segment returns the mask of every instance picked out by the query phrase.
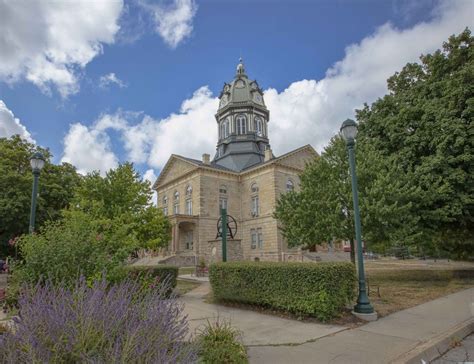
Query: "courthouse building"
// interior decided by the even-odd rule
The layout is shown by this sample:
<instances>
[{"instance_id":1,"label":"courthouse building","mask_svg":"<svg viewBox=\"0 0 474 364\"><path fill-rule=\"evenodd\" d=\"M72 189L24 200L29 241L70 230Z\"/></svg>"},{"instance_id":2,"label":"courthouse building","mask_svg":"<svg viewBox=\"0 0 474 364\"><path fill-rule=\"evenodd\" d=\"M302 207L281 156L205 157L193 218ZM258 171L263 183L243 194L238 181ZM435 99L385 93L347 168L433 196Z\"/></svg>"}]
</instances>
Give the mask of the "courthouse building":
<instances>
[{"instance_id":1,"label":"courthouse building","mask_svg":"<svg viewBox=\"0 0 474 364\"><path fill-rule=\"evenodd\" d=\"M221 260L221 242L217 235L217 222L220 216L220 208L224 206L237 223L237 230L235 236L228 240L228 260L270 260L277 261L298 260L302 253L297 249L289 249L273 215L277 201L280 195L294 189L299 189L299 176L306 164L316 157L317 153L309 144L277 157L273 155L268 134L268 124L270 120L270 113L265 104L262 91L257 82L248 78L242 61L239 62L234 79L229 83L225 83L219 98L220 103L215 117L218 137L215 156L211 159L210 154L203 154L202 161L172 154L153 186L158 195L158 205L169 218L172 225L172 239L165 254L175 258L177 264L186 264L204 258L207 262Z\"/></svg>"}]
</instances>

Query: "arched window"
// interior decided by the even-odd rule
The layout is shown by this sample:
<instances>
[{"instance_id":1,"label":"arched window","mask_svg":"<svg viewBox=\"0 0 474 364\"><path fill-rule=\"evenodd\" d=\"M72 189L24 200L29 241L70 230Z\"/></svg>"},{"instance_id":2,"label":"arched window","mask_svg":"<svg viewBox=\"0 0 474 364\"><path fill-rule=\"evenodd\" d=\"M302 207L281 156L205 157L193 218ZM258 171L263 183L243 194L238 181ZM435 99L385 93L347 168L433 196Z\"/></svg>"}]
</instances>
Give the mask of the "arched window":
<instances>
[{"instance_id":1,"label":"arched window","mask_svg":"<svg viewBox=\"0 0 474 364\"><path fill-rule=\"evenodd\" d=\"M294 189L294 182L290 179L288 179L286 184L286 188L287 192L295 190Z\"/></svg>"},{"instance_id":2,"label":"arched window","mask_svg":"<svg viewBox=\"0 0 474 364\"><path fill-rule=\"evenodd\" d=\"M174 214L179 214L179 192L177 191L175 191L174 196Z\"/></svg>"},{"instance_id":3,"label":"arched window","mask_svg":"<svg viewBox=\"0 0 474 364\"><path fill-rule=\"evenodd\" d=\"M255 217L259 215L259 199L258 190L259 192L258 185L255 183L254 182L251 186L251 214L254 218Z\"/></svg>"},{"instance_id":4,"label":"arched window","mask_svg":"<svg viewBox=\"0 0 474 364\"><path fill-rule=\"evenodd\" d=\"M241 114L236 117L236 120L237 134L241 135L246 134L246 119L245 115Z\"/></svg>"},{"instance_id":5,"label":"arched window","mask_svg":"<svg viewBox=\"0 0 474 364\"><path fill-rule=\"evenodd\" d=\"M227 138L229 136L230 132L230 123L229 118L226 118L222 123L222 133L221 137L223 138Z\"/></svg>"},{"instance_id":6,"label":"arched window","mask_svg":"<svg viewBox=\"0 0 474 364\"><path fill-rule=\"evenodd\" d=\"M225 185L221 185L219 188L219 193L222 194L227 194L227 187Z\"/></svg>"},{"instance_id":7,"label":"arched window","mask_svg":"<svg viewBox=\"0 0 474 364\"><path fill-rule=\"evenodd\" d=\"M257 117L256 119L255 117L255 126L256 134L259 136L263 136L263 123L261 118Z\"/></svg>"}]
</instances>

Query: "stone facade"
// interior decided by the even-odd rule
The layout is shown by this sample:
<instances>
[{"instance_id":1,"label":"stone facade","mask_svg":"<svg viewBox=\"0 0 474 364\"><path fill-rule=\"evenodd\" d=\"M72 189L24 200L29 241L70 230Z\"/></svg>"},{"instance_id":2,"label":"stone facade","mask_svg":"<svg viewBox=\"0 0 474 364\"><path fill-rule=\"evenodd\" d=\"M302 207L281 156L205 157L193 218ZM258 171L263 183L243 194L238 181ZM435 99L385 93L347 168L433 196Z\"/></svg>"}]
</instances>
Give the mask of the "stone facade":
<instances>
[{"instance_id":1,"label":"stone facade","mask_svg":"<svg viewBox=\"0 0 474 364\"><path fill-rule=\"evenodd\" d=\"M209 262L220 260L222 255L220 241L217 237L217 222L220 216L220 207L226 205L228 214L235 218L237 225L237 232L233 239L228 240L228 260L270 260L274 261L303 260L303 256L299 250L288 249L287 244L273 216L277 200L281 194L293 189L298 189L300 175L306 164L318 156L311 146L307 145L279 157L274 156L268 143L267 128L269 112L266 108L256 81L248 81L241 62L237 69L236 79L230 84L225 84L216 118L219 130L216 157L211 161L206 153L201 161L176 155L171 156L153 187L158 194L158 204L169 217L172 224L172 239L166 253L171 256L194 256L196 261L203 259ZM241 87L248 87L247 92ZM232 114L238 115L231 119Z\"/></svg>"}]
</instances>

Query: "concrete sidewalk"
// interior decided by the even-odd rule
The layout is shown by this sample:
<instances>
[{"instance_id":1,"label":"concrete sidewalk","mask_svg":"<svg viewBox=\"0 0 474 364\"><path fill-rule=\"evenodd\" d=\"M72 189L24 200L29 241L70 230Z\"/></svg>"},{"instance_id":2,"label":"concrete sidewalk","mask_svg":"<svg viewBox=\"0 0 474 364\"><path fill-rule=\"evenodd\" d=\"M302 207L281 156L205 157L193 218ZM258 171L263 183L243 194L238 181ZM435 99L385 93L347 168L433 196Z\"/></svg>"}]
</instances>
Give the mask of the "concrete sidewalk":
<instances>
[{"instance_id":1,"label":"concrete sidewalk","mask_svg":"<svg viewBox=\"0 0 474 364\"><path fill-rule=\"evenodd\" d=\"M253 346L249 347L250 363L355 363L387 363L404 362L399 357L415 347L430 340L455 326L472 319L474 312L474 287L393 314L355 329L343 331L320 339L313 342L295 346Z\"/></svg>"},{"instance_id":2,"label":"concrete sidewalk","mask_svg":"<svg viewBox=\"0 0 474 364\"><path fill-rule=\"evenodd\" d=\"M302 343L320 338L347 329L345 326L339 326L308 323L282 318L272 315L263 314L249 310L245 310L219 305L205 303L204 298L210 291L210 286L208 282L184 295L180 300L185 303L185 313L187 314L191 333L207 324L207 321L225 320L230 322L232 326L242 331L242 337L244 345L248 346L253 345L277 345Z\"/></svg>"},{"instance_id":3,"label":"concrete sidewalk","mask_svg":"<svg viewBox=\"0 0 474 364\"><path fill-rule=\"evenodd\" d=\"M474 288L458 292L409 309L403 310L360 327L352 329L342 326L327 325L301 322L255 312L206 303L202 300L210 290L208 282L180 298L185 304L185 311L188 315L191 331L217 318L230 320L232 325L243 332L243 341L248 349L250 363L268 363L277 364L296 363L300 364L311 363L382 363L403 362L398 358L415 347L432 339L453 327L471 319L474 314Z\"/></svg>"}]
</instances>

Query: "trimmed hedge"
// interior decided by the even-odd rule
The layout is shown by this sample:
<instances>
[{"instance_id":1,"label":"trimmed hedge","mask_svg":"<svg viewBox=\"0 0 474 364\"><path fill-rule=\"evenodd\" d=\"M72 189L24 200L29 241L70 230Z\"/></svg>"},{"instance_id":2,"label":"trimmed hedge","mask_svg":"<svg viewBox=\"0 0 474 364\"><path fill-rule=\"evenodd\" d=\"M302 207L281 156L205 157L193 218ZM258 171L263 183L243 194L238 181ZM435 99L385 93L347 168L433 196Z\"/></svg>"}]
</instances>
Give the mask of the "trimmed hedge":
<instances>
[{"instance_id":1,"label":"trimmed hedge","mask_svg":"<svg viewBox=\"0 0 474 364\"><path fill-rule=\"evenodd\" d=\"M354 297L356 277L354 264L345 262L303 263L271 262L228 262L214 264L210 266L209 276L215 300L254 304L265 307L282 310L292 313L313 316L322 321L326 321L338 315L347 303L351 302Z\"/></svg>"},{"instance_id":2,"label":"trimmed hedge","mask_svg":"<svg viewBox=\"0 0 474 364\"><path fill-rule=\"evenodd\" d=\"M170 294L177 285L178 267L173 266L161 265L156 266L127 266L125 269L126 274L126 278L130 278L135 280L139 280L150 286L151 289L156 285L164 281L168 282L169 286L168 294Z\"/></svg>"}]
</instances>

